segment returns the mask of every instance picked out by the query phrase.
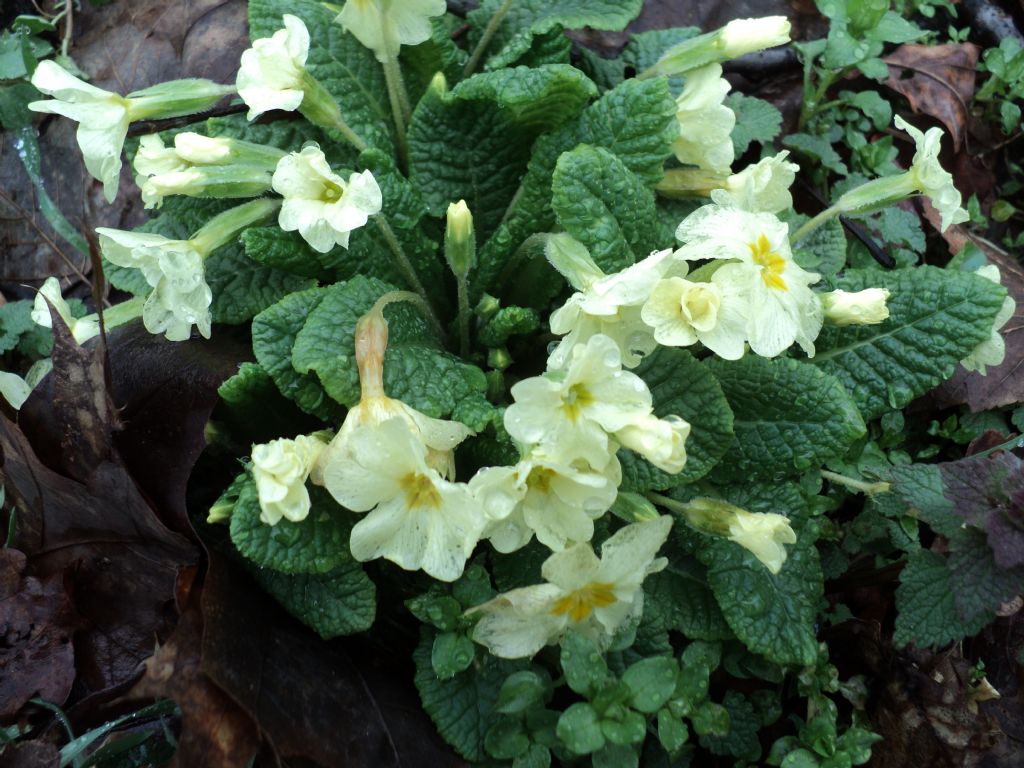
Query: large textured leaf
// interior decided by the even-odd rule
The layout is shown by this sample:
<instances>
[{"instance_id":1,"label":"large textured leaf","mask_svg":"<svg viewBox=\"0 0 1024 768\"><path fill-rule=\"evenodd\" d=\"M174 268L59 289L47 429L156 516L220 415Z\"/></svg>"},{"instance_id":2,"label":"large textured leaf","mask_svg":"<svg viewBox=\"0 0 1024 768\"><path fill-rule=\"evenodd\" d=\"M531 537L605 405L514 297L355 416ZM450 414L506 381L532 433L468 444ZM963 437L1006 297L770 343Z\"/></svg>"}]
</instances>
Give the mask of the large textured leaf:
<instances>
[{"instance_id":1,"label":"large textured leaf","mask_svg":"<svg viewBox=\"0 0 1024 768\"><path fill-rule=\"evenodd\" d=\"M886 272L878 270L850 271L838 283L838 287L852 292L874 286L888 288L891 293L889 301L890 318L879 325L836 327L825 326L816 343L817 353L811 362L837 377L848 389L865 418L872 418L889 410L901 408L953 374L956 363L965 357L991 333L993 321L1005 298L1005 288L972 273L943 270L929 265Z\"/></svg>"},{"instance_id":2,"label":"large textured leaf","mask_svg":"<svg viewBox=\"0 0 1024 768\"><path fill-rule=\"evenodd\" d=\"M608 149L648 186L652 186L662 177L664 163L671 153L671 145L678 133L675 103L663 78L648 80L628 80L608 92L563 127L537 140L514 205L507 219L481 249L477 274L474 280L475 290L487 290L500 273L509 255L533 232L550 230L556 222L551 206L552 179L558 159L562 153L582 144Z\"/></svg>"},{"instance_id":3,"label":"large textured leaf","mask_svg":"<svg viewBox=\"0 0 1024 768\"><path fill-rule=\"evenodd\" d=\"M310 48L306 67L335 97L348 124L370 146L391 152L390 123L391 117L383 71L372 52L333 21L337 13L316 0L251 0L248 5L250 35L252 39L268 37L283 27L282 15L292 14L302 18L310 33Z\"/></svg>"},{"instance_id":4,"label":"large textured leaf","mask_svg":"<svg viewBox=\"0 0 1024 768\"><path fill-rule=\"evenodd\" d=\"M486 67L493 70L513 63L530 49L535 35L541 35L560 28L587 28L618 31L622 29L639 14L642 6L641 0L520 0L512 3L489 46ZM469 22L479 29L485 27L500 5L502 0L484 0L481 7L468 15Z\"/></svg>"},{"instance_id":5,"label":"large textured leaf","mask_svg":"<svg viewBox=\"0 0 1024 768\"><path fill-rule=\"evenodd\" d=\"M641 459L634 457L634 462L645 464L648 468L643 476L639 468L632 468L633 473L634 490L664 489L694 481L704 476L726 452L733 440L733 415L722 389L715 376L690 353L682 349L661 348L641 362L634 372L645 380L653 396L655 414L661 417L677 415L689 422L692 428L686 443L687 463L677 476L662 472ZM624 478L630 473L624 463ZM644 488L642 476L647 484Z\"/></svg>"},{"instance_id":6,"label":"large textured leaf","mask_svg":"<svg viewBox=\"0 0 1024 768\"><path fill-rule=\"evenodd\" d=\"M804 531L796 544L788 547L788 557L779 574L773 575L748 551L731 542L719 540L713 542L702 558L708 565L708 581L730 628L749 650L781 665L811 666L817 657L817 645L814 622L823 590L823 579L817 550L808 531Z\"/></svg>"},{"instance_id":7,"label":"large textured leaf","mask_svg":"<svg viewBox=\"0 0 1024 768\"><path fill-rule=\"evenodd\" d=\"M706 363L719 382L733 412L735 440L711 474L716 481L738 481L751 478L775 478L804 471L841 454L866 431L864 422L849 395L837 379L806 363L788 359L767 360L753 355L737 361L727 361L716 358L709 359Z\"/></svg>"},{"instance_id":8,"label":"large textured leaf","mask_svg":"<svg viewBox=\"0 0 1024 768\"><path fill-rule=\"evenodd\" d=\"M980 631L992 618L992 614L977 613L971 618L964 617L958 612L951 571L944 557L928 550L920 550L911 554L900 576L900 585L896 592L897 616L893 641L900 646L912 643L922 647L938 647Z\"/></svg>"},{"instance_id":9,"label":"large textured leaf","mask_svg":"<svg viewBox=\"0 0 1024 768\"><path fill-rule=\"evenodd\" d=\"M614 154L605 149L583 145L560 156L552 180L552 207L560 226L588 248L594 261L607 273L617 272L641 259L664 243L671 243L671 232L662 231L655 207L654 195Z\"/></svg>"},{"instance_id":10,"label":"large textured leaf","mask_svg":"<svg viewBox=\"0 0 1024 768\"><path fill-rule=\"evenodd\" d=\"M308 516L304 521L294 522L284 519L272 527L260 522L260 505L255 483L251 480L241 488L230 519L231 539L238 551L258 566L290 574L325 574L354 563L348 547L349 536L356 517L353 513L339 506L327 492L317 487L309 487L312 507Z\"/></svg>"},{"instance_id":11,"label":"large textured leaf","mask_svg":"<svg viewBox=\"0 0 1024 768\"><path fill-rule=\"evenodd\" d=\"M422 317L410 304L391 304L385 311L389 324L389 339L384 361L384 386L388 394L434 417L448 416L467 400L485 403L486 379L480 370L441 350ZM349 281L330 286L297 335L291 357L293 368L303 374L314 373L332 398L349 407L360 399L359 377L355 362L354 335L356 323L385 292L394 291L394 287L373 278L358 276ZM489 408L481 417L490 416ZM481 429L481 423L469 425Z\"/></svg>"},{"instance_id":12,"label":"large textured leaf","mask_svg":"<svg viewBox=\"0 0 1024 768\"><path fill-rule=\"evenodd\" d=\"M376 610L376 588L359 563L351 562L326 573L308 574L286 574L267 569L253 569L253 574L262 587L278 601L287 611L326 639L367 630L372 625Z\"/></svg>"},{"instance_id":13,"label":"large textured leaf","mask_svg":"<svg viewBox=\"0 0 1024 768\"><path fill-rule=\"evenodd\" d=\"M486 653L478 664L445 680L441 680L434 671L431 660L433 637L426 633L413 655L416 668L415 682L424 708L433 720L444 739L468 760L477 761L485 758L484 738L493 721L493 712L501 685L505 678L524 665L501 660Z\"/></svg>"},{"instance_id":14,"label":"large textured leaf","mask_svg":"<svg viewBox=\"0 0 1024 768\"><path fill-rule=\"evenodd\" d=\"M533 68L521 66L479 74L459 83L452 92L452 98L464 100L485 100L491 102L516 124L550 130L559 126L577 115L586 103L597 95L597 87L579 70L569 65L551 64Z\"/></svg>"},{"instance_id":15,"label":"large textured leaf","mask_svg":"<svg viewBox=\"0 0 1024 768\"><path fill-rule=\"evenodd\" d=\"M206 280L213 294L211 311L214 322L233 324L244 323L283 297L315 286L317 281L261 264L255 264L248 258L239 244L231 244L215 252L206 260Z\"/></svg>"},{"instance_id":16,"label":"large textured leaf","mask_svg":"<svg viewBox=\"0 0 1024 768\"><path fill-rule=\"evenodd\" d=\"M297 335L303 327L307 318L324 297L325 289L313 288L308 290L292 294L265 310L255 317L252 324L253 351L260 365L268 373L283 395L294 401L303 410L329 422L339 421L345 411L328 397L315 375L297 372L292 364L292 351Z\"/></svg>"}]
</instances>

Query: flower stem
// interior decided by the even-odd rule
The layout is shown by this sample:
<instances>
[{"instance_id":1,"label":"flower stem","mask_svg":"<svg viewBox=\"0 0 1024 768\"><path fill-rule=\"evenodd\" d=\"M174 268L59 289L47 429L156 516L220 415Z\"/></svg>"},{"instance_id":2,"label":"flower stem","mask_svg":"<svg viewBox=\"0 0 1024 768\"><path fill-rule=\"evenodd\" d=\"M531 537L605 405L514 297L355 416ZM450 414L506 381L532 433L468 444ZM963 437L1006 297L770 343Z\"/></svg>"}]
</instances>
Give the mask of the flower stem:
<instances>
[{"instance_id":1,"label":"flower stem","mask_svg":"<svg viewBox=\"0 0 1024 768\"><path fill-rule=\"evenodd\" d=\"M790 242L795 245L805 238L817 228L836 216L841 212L835 205L819 213L806 222L795 232L790 236Z\"/></svg>"},{"instance_id":2,"label":"flower stem","mask_svg":"<svg viewBox=\"0 0 1024 768\"><path fill-rule=\"evenodd\" d=\"M887 482L882 481L871 483L863 481L826 470L819 470L822 477L832 483L846 487L857 492L866 494L870 496L880 493L885 493L891 491L891 484Z\"/></svg>"},{"instance_id":3,"label":"flower stem","mask_svg":"<svg viewBox=\"0 0 1024 768\"><path fill-rule=\"evenodd\" d=\"M413 266L384 214L377 214L372 218L381 232L394 258L394 263L407 282L422 299L424 303L424 308L432 325L442 338L444 338L443 328L431 303L428 295Z\"/></svg>"},{"instance_id":4,"label":"flower stem","mask_svg":"<svg viewBox=\"0 0 1024 768\"><path fill-rule=\"evenodd\" d=\"M405 169L408 165L408 148L406 134L406 126L411 114L408 97L397 57L388 59L383 63L383 67L396 133L396 139L400 168Z\"/></svg>"},{"instance_id":5,"label":"flower stem","mask_svg":"<svg viewBox=\"0 0 1024 768\"><path fill-rule=\"evenodd\" d=\"M234 240L243 229L261 221L278 210L282 202L281 198L260 198L227 210L215 216L189 238L197 250L205 257L218 248Z\"/></svg>"},{"instance_id":6,"label":"flower stem","mask_svg":"<svg viewBox=\"0 0 1024 768\"><path fill-rule=\"evenodd\" d=\"M513 0L504 0L489 21L479 41L473 51L462 72L462 77L466 78L473 73L480 61L485 51L505 16L511 8Z\"/></svg>"},{"instance_id":7,"label":"flower stem","mask_svg":"<svg viewBox=\"0 0 1024 768\"><path fill-rule=\"evenodd\" d=\"M457 276L458 314L458 323L460 343L460 356L467 357L469 353L469 327L470 309L468 295L468 280L463 276Z\"/></svg>"}]
</instances>

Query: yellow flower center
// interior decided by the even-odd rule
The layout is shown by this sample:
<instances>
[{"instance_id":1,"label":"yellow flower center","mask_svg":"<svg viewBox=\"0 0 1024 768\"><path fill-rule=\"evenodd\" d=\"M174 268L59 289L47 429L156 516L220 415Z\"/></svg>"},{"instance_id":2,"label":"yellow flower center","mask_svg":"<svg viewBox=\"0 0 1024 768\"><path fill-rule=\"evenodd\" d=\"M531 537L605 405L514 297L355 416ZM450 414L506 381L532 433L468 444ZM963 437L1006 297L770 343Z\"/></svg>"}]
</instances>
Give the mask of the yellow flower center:
<instances>
[{"instance_id":1,"label":"yellow flower center","mask_svg":"<svg viewBox=\"0 0 1024 768\"><path fill-rule=\"evenodd\" d=\"M331 181L323 181L324 188L320 198L322 202L332 203L340 199L344 193L344 189L337 184Z\"/></svg>"},{"instance_id":2,"label":"yellow flower center","mask_svg":"<svg viewBox=\"0 0 1024 768\"><path fill-rule=\"evenodd\" d=\"M556 601L549 612L553 615L568 615L572 622L578 622L587 618L595 608L607 607L617 601L613 591L613 585L605 582L592 582Z\"/></svg>"},{"instance_id":3,"label":"yellow flower center","mask_svg":"<svg viewBox=\"0 0 1024 768\"><path fill-rule=\"evenodd\" d=\"M549 493L551 480L556 474L554 471L543 467L535 467L530 472L527 478L526 483L529 489L545 494Z\"/></svg>"},{"instance_id":4,"label":"yellow flower center","mask_svg":"<svg viewBox=\"0 0 1024 768\"><path fill-rule=\"evenodd\" d=\"M766 286L772 289L783 291L788 291L788 286L782 277L786 264L785 258L773 251L768 239L762 232L756 242L748 245L751 251L753 262L761 267L761 276Z\"/></svg>"},{"instance_id":5,"label":"yellow flower center","mask_svg":"<svg viewBox=\"0 0 1024 768\"><path fill-rule=\"evenodd\" d=\"M435 509L440 507L442 503L441 496L428 476L414 472L406 475L398 482L405 495L405 501L407 509L430 508Z\"/></svg>"},{"instance_id":6,"label":"yellow flower center","mask_svg":"<svg viewBox=\"0 0 1024 768\"><path fill-rule=\"evenodd\" d=\"M590 405L594 402L593 396L585 386L581 383L577 383L570 387L568 391L563 398L562 407L569 419L574 422L579 418L582 409Z\"/></svg>"}]
</instances>

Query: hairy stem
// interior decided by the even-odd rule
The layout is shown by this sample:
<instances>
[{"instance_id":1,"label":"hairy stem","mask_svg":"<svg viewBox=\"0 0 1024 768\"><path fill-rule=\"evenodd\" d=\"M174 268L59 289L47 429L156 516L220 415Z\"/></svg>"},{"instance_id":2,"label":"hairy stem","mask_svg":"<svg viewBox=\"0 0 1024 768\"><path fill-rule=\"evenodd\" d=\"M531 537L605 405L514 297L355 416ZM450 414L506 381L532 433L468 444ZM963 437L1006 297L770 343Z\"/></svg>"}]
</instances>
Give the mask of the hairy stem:
<instances>
[{"instance_id":1,"label":"hairy stem","mask_svg":"<svg viewBox=\"0 0 1024 768\"><path fill-rule=\"evenodd\" d=\"M505 16L511 8L513 0L504 0L489 21L477 45L473 51L463 70L462 77L466 78L474 72L480 61L485 51Z\"/></svg>"}]
</instances>

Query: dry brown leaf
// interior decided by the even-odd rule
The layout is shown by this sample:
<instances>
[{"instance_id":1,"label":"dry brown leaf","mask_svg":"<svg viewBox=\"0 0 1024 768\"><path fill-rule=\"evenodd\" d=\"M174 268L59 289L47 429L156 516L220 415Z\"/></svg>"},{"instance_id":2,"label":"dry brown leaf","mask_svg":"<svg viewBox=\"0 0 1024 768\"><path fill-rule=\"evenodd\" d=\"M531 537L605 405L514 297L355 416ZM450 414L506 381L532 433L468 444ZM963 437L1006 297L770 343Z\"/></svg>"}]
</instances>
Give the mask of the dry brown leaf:
<instances>
[{"instance_id":1,"label":"dry brown leaf","mask_svg":"<svg viewBox=\"0 0 1024 768\"><path fill-rule=\"evenodd\" d=\"M950 44L936 46L904 44L882 59L889 65L889 75L885 85L906 98L915 112L930 115L945 125L953 138L954 148L959 151L966 135L967 123L970 115L969 106L974 93L979 48L971 43Z\"/></svg>"},{"instance_id":2,"label":"dry brown leaf","mask_svg":"<svg viewBox=\"0 0 1024 768\"><path fill-rule=\"evenodd\" d=\"M74 615L59 572L41 580L24 574L27 560L23 552L11 548L1 548L0 553L0 718L6 719L14 716L29 699L36 696L60 705L68 697L75 675L72 636L75 627Z\"/></svg>"}]
</instances>

